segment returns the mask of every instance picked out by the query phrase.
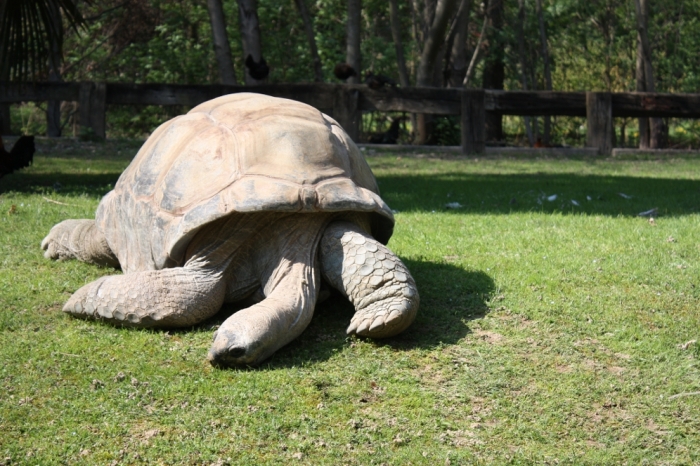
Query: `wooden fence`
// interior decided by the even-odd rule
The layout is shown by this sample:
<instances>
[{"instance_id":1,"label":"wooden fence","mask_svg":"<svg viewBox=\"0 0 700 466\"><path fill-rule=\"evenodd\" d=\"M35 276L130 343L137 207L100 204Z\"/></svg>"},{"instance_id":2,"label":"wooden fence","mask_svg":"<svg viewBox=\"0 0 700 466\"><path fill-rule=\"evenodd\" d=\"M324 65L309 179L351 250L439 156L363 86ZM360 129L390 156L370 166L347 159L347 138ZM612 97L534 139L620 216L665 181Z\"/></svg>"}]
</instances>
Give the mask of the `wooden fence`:
<instances>
[{"instance_id":1,"label":"wooden fence","mask_svg":"<svg viewBox=\"0 0 700 466\"><path fill-rule=\"evenodd\" d=\"M600 154L611 154L613 146L613 117L661 117L700 118L700 94L627 93L475 90L440 88L389 88L373 90L363 85L323 84L275 84L251 87L214 85L132 84L98 82L58 83L41 82L37 83L0 83L0 103L55 100L79 102L79 124L92 129L96 136L105 138L107 105L175 105L192 106L222 95L241 92L254 92L297 100L308 104L334 117L356 141L358 137L362 111L392 111L461 116L462 153L482 153L485 147L485 113L490 112L506 115L536 116L549 115L578 116L587 118L587 147L597 147Z\"/></svg>"}]
</instances>

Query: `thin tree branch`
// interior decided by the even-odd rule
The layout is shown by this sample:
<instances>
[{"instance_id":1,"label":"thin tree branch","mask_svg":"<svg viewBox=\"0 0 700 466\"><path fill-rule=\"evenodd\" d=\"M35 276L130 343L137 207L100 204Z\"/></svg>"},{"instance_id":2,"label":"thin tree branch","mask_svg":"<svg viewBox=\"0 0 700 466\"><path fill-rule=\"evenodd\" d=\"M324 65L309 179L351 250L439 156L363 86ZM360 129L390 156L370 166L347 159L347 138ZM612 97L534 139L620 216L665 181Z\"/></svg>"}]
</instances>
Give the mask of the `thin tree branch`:
<instances>
[{"instance_id":1,"label":"thin tree branch","mask_svg":"<svg viewBox=\"0 0 700 466\"><path fill-rule=\"evenodd\" d=\"M458 10L446 36L447 38L446 43L451 43L453 39L453 35L455 34L456 26L458 24L459 20L464 8L468 1L469 0L461 0Z\"/></svg>"},{"instance_id":2,"label":"thin tree branch","mask_svg":"<svg viewBox=\"0 0 700 466\"><path fill-rule=\"evenodd\" d=\"M84 18L85 22L91 22L99 19L105 15L112 12L113 11L122 8L129 2L125 1L113 7L107 9L97 14L90 17Z\"/></svg>"},{"instance_id":3,"label":"thin tree branch","mask_svg":"<svg viewBox=\"0 0 700 466\"><path fill-rule=\"evenodd\" d=\"M479 39L477 43L469 65L464 79L462 83L463 87L467 87L471 75L474 70L477 60L486 32L489 18L488 13L485 12L484 19Z\"/></svg>"},{"instance_id":4,"label":"thin tree branch","mask_svg":"<svg viewBox=\"0 0 700 466\"><path fill-rule=\"evenodd\" d=\"M313 24L307 7L304 0L295 0L295 2L303 21L305 30L309 44L311 54L314 68L314 78L315 82L323 82L322 66L314 34Z\"/></svg>"},{"instance_id":5,"label":"thin tree branch","mask_svg":"<svg viewBox=\"0 0 700 466\"><path fill-rule=\"evenodd\" d=\"M396 51L400 82L402 87L409 87L409 77L406 65L401 37L400 21L397 0L390 0L390 21L391 29Z\"/></svg>"},{"instance_id":6,"label":"thin tree branch","mask_svg":"<svg viewBox=\"0 0 700 466\"><path fill-rule=\"evenodd\" d=\"M91 49L76 61L69 64L69 65L62 69L62 74L64 75L71 71L73 68L91 55L99 48L112 38L113 34L108 34L104 39L100 41Z\"/></svg>"}]
</instances>

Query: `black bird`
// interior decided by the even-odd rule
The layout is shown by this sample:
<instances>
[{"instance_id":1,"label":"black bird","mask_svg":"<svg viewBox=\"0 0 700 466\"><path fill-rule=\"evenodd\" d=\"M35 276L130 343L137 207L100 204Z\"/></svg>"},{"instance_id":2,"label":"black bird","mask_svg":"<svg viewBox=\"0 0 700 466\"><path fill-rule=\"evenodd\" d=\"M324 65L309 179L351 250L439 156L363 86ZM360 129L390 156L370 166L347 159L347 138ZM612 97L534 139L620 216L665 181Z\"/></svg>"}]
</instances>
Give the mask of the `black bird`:
<instances>
[{"instance_id":1,"label":"black bird","mask_svg":"<svg viewBox=\"0 0 700 466\"><path fill-rule=\"evenodd\" d=\"M335 66L334 71L334 75L340 80L346 80L353 76L357 76L357 73L353 67L346 63L340 63Z\"/></svg>"},{"instance_id":2,"label":"black bird","mask_svg":"<svg viewBox=\"0 0 700 466\"><path fill-rule=\"evenodd\" d=\"M389 129L385 132L371 136L369 140L370 143L385 144L396 144L399 136L399 128L400 122L406 118L404 117L400 117L393 120L391 124Z\"/></svg>"},{"instance_id":3,"label":"black bird","mask_svg":"<svg viewBox=\"0 0 700 466\"><path fill-rule=\"evenodd\" d=\"M27 167L33 163L33 156L35 151L34 136L21 136L16 142L9 153L4 147L2 139L0 136L0 178L17 170Z\"/></svg>"},{"instance_id":4,"label":"black bird","mask_svg":"<svg viewBox=\"0 0 700 466\"><path fill-rule=\"evenodd\" d=\"M249 53L244 65L248 68L250 76L257 80L262 80L266 79L269 74L269 68L264 58L261 55L260 61L257 63Z\"/></svg>"},{"instance_id":5,"label":"black bird","mask_svg":"<svg viewBox=\"0 0 700 466\"><path fill-rule=\"evenodd\" d=\"M397 86L397 83L389 77L382 75L375 75L372 71L368 71L365 77L365 84L370 88L376 90L382 88L386 84L387 84L394 88Z\"/></svg>"}]
</instances>

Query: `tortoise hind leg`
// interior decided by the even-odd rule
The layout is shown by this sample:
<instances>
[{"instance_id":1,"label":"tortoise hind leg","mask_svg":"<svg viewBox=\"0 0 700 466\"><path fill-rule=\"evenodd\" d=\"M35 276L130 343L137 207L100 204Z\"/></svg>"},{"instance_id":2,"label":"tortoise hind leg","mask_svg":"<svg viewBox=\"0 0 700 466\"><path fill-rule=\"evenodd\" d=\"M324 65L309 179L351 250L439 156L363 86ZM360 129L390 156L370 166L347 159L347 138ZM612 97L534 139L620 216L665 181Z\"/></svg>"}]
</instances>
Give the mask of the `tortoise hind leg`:
<instances>
[{"instance_id":1,"label":"tortoise hind leg","mask_svg":"<svg viewBox=\"0 0 700 466\"><path fill-rule=\"evenodd\" d=\"M238 274L237 279L231 284L231 274L227 272L231 263L236 265L247 256L247 248L243 246L259 224L245 221L247 217L237 216L232 219L224 219L211 225L197 234L190 244L188 253L189 258L183 266L158 270L139 271L101 278L79 289L64 306L65 311L77 317L95 318L121 325L136 327L187 327L198 323L216 314L227 298L235 297L239 290L235 282L240 282L244 288L248 282L247 271ZM228 228L235 233L226 235Z\"/></svg>"},{"instance_id":2,"label":"tortoise hind leg","mask_svg":"<svg viewBox=\"0 0 700 466\"><path fill-rule=\"evenodd\" d=\"M153 271L146 271L103 277L77 290L62 309L77 317L98 319L121 325L146 328L153 327L184 327L196 324L215 314L222 306L226 292L225 280L222 279L222 271L197 266L197 264L189 263L182 267Z\"/></svg>"},{"instance_id":3,"label":"tortoise hind leg","mask_svg":"<svg viewBox=\"0 0 700 466\"><path fill-rule=\"evenodd\" d=\"M106 266L119 267L119 263L115 255L108 245L104 235L96 226L94 220L87 219L73 220L62 221L54 226L43 240L41 246L46 258L57 260L74 259Z\"/></svg>"}]
</instances>

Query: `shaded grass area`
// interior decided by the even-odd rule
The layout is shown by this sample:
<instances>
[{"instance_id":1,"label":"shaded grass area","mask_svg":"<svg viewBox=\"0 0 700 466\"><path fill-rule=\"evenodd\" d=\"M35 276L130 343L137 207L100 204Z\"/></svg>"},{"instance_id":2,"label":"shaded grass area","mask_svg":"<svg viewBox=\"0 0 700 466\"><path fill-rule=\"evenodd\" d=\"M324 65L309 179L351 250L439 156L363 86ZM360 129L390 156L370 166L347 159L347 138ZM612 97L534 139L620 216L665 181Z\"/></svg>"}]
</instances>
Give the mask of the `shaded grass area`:
<instances>
[{"instance_id":1,"label":"shaded grass area","mask_svg":"<svg viewBox=\"0 0 700 466\"><path fill-rule=\"evenodd\" d=\"M380 342L346 337L344 333L353 311L338 295L319 305L308 331L258 369L217 371L204 361L215 324L236 309L228 306L215 319L195 328L176 331L134 331L71 318L60 312L62 304L79 286L113 271L75 262L53 262L43 259L38 244L53 224L67 218L88 218L135 152L139 143L122 141L99 144L42 141L34 166L0 181L0 462L24 464L277 464L284 462L319 464L521 464L544 463L593 464L691 464L699 461L700 392L700 322L697 257L700 252L700 160L690 157L661 160L558 159L413 157L388 152L368 158L387 202L398 211L396 231L389 246L402 257L418 282L422 305L415 324L398 337ZM658 210L653 222L636 214L653 208Z\"/></svg>"}]
</instances>

